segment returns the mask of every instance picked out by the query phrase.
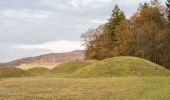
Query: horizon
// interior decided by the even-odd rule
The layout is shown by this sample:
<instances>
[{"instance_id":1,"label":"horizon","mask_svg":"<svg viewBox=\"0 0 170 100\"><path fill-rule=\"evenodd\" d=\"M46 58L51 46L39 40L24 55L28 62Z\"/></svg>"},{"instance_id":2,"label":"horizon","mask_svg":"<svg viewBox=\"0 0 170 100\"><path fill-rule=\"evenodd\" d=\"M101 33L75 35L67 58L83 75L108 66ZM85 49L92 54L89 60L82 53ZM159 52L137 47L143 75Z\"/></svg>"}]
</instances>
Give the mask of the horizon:
<instances>
[{"instance_id":1,"label":"horizon","mask_svg":"<svg viewBox=\"0 0 170 100\"><path fill-rule=\"evenodd\" d=\"M29 57L33 58L31 57L36 57L48 55L53 54L62 54L75 52L80 51L85 51L83 50L74 50L72 51L67 51L59 53L52 52L52 53L43 54L31 56L21 58L12 60L7 62L0 62L0 64L4 64L14 61L24 59L31 58Z\"/></svg>"},{"instance_id":2,"label":"horizon","mask_svg":"<svg viewBox=\"0 0 170 100\"><path fill-rule=\"evenodd\" d=\"M80 35L85 32L90 28L94 28L100 25L105 23L110 16L115 4L118 4L121 9L125 12L127 18L134 14L138 7L140 3L147 1L148 2L151 0L129 0L125 1L107 0L56 0L58 1L50 0L38 0L36 1L32 0L26 1L28 0L19 1L21 0L0 0L0 24L1 22L0 31L0 46L1 50L0 55L0 63L12 61L18 59L52 53L57 53L68 52L76 50L84 50L84 47L80 45L82 44L81 40ZM165 4L165 0L160 0L163 5Z\"/></svg>"}]
</instances>

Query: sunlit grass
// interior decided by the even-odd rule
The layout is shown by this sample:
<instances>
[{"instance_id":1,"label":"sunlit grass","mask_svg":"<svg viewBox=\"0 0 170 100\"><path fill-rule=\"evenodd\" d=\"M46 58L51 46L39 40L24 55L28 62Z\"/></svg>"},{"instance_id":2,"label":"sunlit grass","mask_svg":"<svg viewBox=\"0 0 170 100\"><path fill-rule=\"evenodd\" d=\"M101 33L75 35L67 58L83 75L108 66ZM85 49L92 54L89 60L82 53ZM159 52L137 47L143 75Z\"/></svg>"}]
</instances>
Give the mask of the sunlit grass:
<instances>
[{"instance_id":1,"label":"sunlit grass","mask_svg":"<svg viewBox=\"0 0 170 100\"><path fill-rule=\"evenodd\" d=\"M60 100L115 100L113 99L120 100L169 100L170 96L170 77L152 77L148 78L146 77L142 77L138 78L138 77L116 78L104 78L86 79L82 79L52 78L32 77L34 78L22 78L4 79L0 81L0 100L5 100L3 99L10 100L55 100L53 99Z\"/></svg>"}]
</instances>

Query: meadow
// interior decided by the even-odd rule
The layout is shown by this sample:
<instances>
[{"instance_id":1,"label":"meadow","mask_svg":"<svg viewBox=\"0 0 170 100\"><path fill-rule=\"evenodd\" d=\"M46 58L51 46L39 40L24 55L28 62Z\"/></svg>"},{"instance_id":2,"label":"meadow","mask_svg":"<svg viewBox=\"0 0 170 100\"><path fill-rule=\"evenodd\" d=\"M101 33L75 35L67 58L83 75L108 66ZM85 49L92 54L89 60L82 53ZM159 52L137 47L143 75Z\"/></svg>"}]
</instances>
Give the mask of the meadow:
<instances>
[{"instance_id":1,"label":"meadow","mask_svg":"<svg viewBox=\"0 0 170 100\"><path fill-rule=\"evenodd\" d=\"M170 77L134 77L104 78L93 78L89 79L85 78L80 79L74 78L69 79L67 78L61 78L47 77L49 78L41 77L28 77L26 78L18 78L2 79L0 82L0 100L169 100L170 96Z\"/></svg>"},{"instance_id":2,"label":"meadow","mask_svg":"<svg viewBox=\"0 0 170 100\"><path fill-rule=\"evenodd\" d=\"M49 69L41 67L35 67L27 70L23 70L16 67L6 67L0 68L0 100L169 100L170 96L170 71L167 69L161 66L146 60L140 58L132 57L115 57L107 59L100 61L78 61L78 60L61 64L56 66L52 69Z\"/></svg>"}]
</instances>

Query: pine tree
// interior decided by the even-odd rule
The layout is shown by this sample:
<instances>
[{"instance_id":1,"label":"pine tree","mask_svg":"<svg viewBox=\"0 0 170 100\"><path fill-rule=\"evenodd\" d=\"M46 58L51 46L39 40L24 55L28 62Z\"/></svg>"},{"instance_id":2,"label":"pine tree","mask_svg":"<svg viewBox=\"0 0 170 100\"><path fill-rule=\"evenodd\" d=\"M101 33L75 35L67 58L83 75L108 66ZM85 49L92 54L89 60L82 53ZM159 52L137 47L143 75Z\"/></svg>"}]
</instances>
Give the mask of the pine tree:
<instances>
[{"instance_id":1,"label":"pine tree","mask_svg":"<svg viewBox=\"0 0 170 100\"><path fill-rule=\"evenodd\" d=\"M119 7L117 6L119 5L115 5L113 12L112 10L112 14L110 18L109 20L108 18L108 23L106 24L104 29L105 39L104 38L106 46L105 50L106 48L109 50L106 50L107 54L108 57L112 57L113 55L115 54L112 54L116 52L113 52L113 49L115 45L114 44L116 40L117 42L115 30L118 25L120 25L120 23L126 19L123 11L121 11Z\"/></svg>"},{"instance_id":2,"label":"pine tree","mask_svg":"<svg viewBox=\"0 0 170 100\"><path fill-rule=\"evenodd\" d=\"M167 4L166 2L167 7L168 17L167 15L169 22L170 25L170 0L167 0Z\"/></svg>"}]
</instances>

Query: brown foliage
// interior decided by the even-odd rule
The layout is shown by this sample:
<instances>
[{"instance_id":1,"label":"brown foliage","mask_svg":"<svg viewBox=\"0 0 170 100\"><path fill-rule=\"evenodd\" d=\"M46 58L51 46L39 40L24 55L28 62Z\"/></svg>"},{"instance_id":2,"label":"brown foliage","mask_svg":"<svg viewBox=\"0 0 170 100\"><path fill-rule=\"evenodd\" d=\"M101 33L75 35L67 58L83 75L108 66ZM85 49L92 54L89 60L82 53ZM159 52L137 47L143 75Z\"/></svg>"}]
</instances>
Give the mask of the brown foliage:
<instances>
[{"instance_id":1,"label":"brown foliage","mask_svg":"<svg viewBox=\"0 0 170 100\"><path fill-rule=\"evenodd\" d=\"M106 28L102 29L104 30L102 34L96 31L92 33L91 37L87 37L84 39L89 39L89 41L85 40L87 49L86 54L86 58L89 59L103 59L116 56L134 56L143 58L151 61L164 66L167 68L170 68L170 48L169 43L170 45L170 30L168 25L167 20L162 9L163 8L157 0L155 0L150 3L146 3L142 4L138 10L129 20L121 21L118 25L114 26L114 30L105 30ZM109 33L110 32L114 32L114 35L108 37L107 33ZM88 32L89 35L92 32ZM107 27L107 24L104 26Z\"/></svg>"}]
</instances>

